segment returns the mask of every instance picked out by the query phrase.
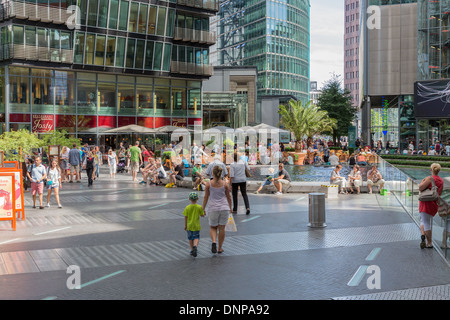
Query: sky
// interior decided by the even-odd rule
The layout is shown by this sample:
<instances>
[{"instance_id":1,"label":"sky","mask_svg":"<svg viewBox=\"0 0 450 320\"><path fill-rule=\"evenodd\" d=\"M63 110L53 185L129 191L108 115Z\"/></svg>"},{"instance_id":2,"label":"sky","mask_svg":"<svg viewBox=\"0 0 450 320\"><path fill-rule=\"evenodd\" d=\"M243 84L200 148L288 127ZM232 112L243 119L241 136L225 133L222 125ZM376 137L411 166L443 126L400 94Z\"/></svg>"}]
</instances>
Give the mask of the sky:
<instances>
[{"instance_id":1,"label":"sky","mask_svg":"<svg viewBox=\"0 0 450 320\"><path fill-rule=\"evenodd\" d=\"M344 68L344 24L345 20L344 11L344 0L310 0L310 23L311 35L310 44L311 48L310 76L310 81L317 81L319 90L323 84L332 77L332 73L343 76Z\"/></svg>"}]
</instances>

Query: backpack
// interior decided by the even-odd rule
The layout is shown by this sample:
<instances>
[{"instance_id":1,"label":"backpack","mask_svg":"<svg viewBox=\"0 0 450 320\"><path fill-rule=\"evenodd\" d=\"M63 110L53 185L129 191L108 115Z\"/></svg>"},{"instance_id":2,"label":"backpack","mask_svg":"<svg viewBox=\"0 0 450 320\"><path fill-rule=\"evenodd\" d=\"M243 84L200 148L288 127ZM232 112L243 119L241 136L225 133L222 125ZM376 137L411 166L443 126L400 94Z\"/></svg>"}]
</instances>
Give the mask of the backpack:
<instances>
[{"instance_id":1,"label":"backpack","mask_svg":"<svg viewBox=\"0 0 450 320\"><path fill-rule=\"evenodd\" d=\"M86 169L93 169L94 167L94 160L95 160L92 156L92 158L87 157L86 160Z\"/></svg>"}]
</instances>

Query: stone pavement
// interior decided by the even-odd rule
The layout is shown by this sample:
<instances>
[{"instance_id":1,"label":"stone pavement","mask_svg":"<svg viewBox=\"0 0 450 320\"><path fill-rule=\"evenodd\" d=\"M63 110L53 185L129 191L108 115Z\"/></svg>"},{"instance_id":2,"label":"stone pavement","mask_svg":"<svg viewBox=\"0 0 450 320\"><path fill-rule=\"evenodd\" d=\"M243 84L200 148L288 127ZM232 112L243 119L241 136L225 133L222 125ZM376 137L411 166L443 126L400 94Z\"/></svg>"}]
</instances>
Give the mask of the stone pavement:
<instances>
[{"instance_id":1,"label":"stone pavement","mask_svg":"<svg viewBox=\"0 0 450 320\"><path fill-rule=\"evenodd\" d=\"M12 231L8 222L0 222L0 299L38 300L42 299L81 300L127 299L132 300L314 300L328 299L345 300L450 299L450 268L434 249L419 249L420 235L419 228L404 211L395 198L376 195L340 195L338 199L327 199L327 228L313 229L308 227L308 194L250 195L251 215L244 215L243 198L239 195L239 212L235 217L238 229L237 233L227 233L223 254L211 254L207 219L203 219L198 258L191 258L184 228L183 208L188 204L189 189L169 189L132 183L129 175L121 174L113 181L103 174L89 189L85 177L82 183L64 184L61 193L62 209L58 209L53 196L50 209L32 209L31 194L25 194L26 220L17 222L17 231ZM81 289L69 289L67 285L72 273L67 272L68 266L79 266ZM369 288L371 284L379 284L379 288ZM200 204L204 193L200 192Z\"/></svg>"}]
</instances>

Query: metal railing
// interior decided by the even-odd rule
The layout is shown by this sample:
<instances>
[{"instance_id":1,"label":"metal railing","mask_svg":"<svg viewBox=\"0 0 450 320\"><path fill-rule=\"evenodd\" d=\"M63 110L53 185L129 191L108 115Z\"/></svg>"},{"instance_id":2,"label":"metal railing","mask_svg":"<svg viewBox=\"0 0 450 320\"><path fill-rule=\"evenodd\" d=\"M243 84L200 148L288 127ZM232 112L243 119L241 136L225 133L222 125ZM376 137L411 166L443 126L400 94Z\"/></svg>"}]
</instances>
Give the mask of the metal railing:
<instances>
[{"instance_id":1,"label":"metal railing","mask_svg":"<svg viewBox=\"0 0 450 320\"><path fill-rule=\"evenodd\" d=\"M419 186L420 180L415 180L410 176L392 165L380 157L378 157L378 169L386 181L385 186L387 195L395 196L406 211L417 225L420 227L419 198ZM432 230L433 246L437 251L447 262L450 266L450 238L450 219L447 217L442 219L437 213L433 220ZM447 190L443 189L442 197L448 201L450 201L450 189ZM420 238L419 237L417 246L419 247Z\"/></svg>"},{"instance_id":2,"label":"metal railing","mask_svg":"<svg viewBox=\"0 0 450 320\"><path fill-rule=\"evenodd\" d=\"M213 72L213 66L211 65L198 65L194 63L190 63L177 61L172 61L171 64L171 72L173 73L186 74L195 75L208 76L212 76Z\"/></svg>"},{"instance_id":3,"label":"metal railing","mask_svg":"<svg viewBox=\"0 0 450 320\"><path fill-rule=\"evenodd\" d=\"M219 0L177 0L177 4L186 6L191 7L200 8L215 11L219 11Z\"/></svg>"},{"instance_id":4,"label":"metal railing","mask_svg":"<svg viewBox=\"0 0 450 320\"><path fill-rule=\"evenodd\" d=\"M44 47L15 44L7 44L5 45L0 45L0 60L17 59L40 61L58 62L65 63L73 64L73 50L61 49L50 48Z\"/></svg>"},{"instance_id":5,"label":"metal railing","mask_svg":"<svg viewBox=\"0 0 450 320\"><path fill-rule=\"evenodd\" d=\"M14 17L18 19L37 21L46 23L63 24L68 20L72 13L68 12L65 8L58 8L40 4L35 4L27 2L14 0L15 1L8 1L0 4L0 20L5 20Z\"/></svg>"},{"instance_id":6,"label":"metal railing","mask_svg":"<svg viewBox=\"0 0 450 320\"><path fill-rule=\"evenodd\" d=\"M174 34L174 38L175 40L179 40L193 42L212 44L216 43L217 39L216 33L214 32L191 29L186 28L176 27L175 30Z\"/></svg>"}]
</instances>

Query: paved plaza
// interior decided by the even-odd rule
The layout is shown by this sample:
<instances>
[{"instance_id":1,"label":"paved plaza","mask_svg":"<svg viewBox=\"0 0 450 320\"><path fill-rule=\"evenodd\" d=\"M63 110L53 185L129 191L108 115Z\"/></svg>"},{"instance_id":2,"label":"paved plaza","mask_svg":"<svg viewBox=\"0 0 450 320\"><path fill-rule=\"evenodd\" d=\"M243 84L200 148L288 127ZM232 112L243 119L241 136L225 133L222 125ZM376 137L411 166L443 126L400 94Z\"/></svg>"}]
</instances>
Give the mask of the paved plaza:
<instances>
[{"instance_id":1,"label":"paved plaza","mask_svg":"<svg viewBox=\"0 0 450 320\"><path fill-rule=\"evenodd\" d=\"M327 199L327 228L308 228L308 195L299 193L279 195L250 195L251 215L244 215L243 198L239 196L239 211L235 218L238 229L237 233L227 233L223 254L212 254L207 218L203 218L199 252L196 258L191 257L184 227L183 209L188 203L188 194L193 190L182 188L170 189L133 183L129 175L121 174L113 181L103 173L92 188L88 188L85 176L82 183L64 184L61 193L62 209L58 209L53 197L50 208L32 209L31 193L25 193L26 220L17 222L17 231L12 231L8 222L0 222L0 299L95 300L111 299L150 300L238 300L421 299L450 299L450 268L434 249L419 249L420 235L419 228L406 213L394 197L364 194L358 195L340 195L338 199ZM68 266L78 266L81 277L81 289L68 289L68 279L72 274L67 272ZM378 271L380 288L369 288L374 268ZM200 192L200 204L204 194Z\"/></svg>"}]
</instances>

